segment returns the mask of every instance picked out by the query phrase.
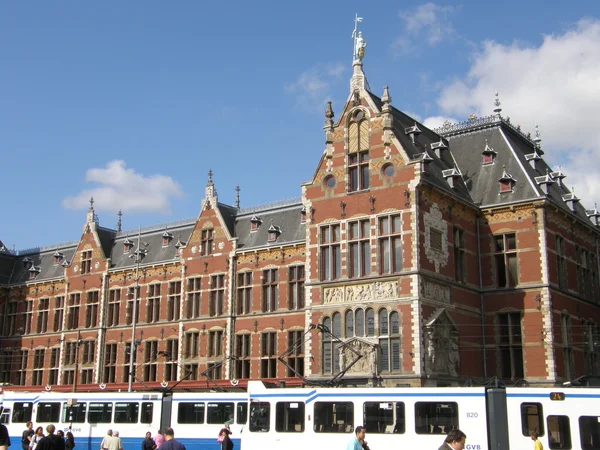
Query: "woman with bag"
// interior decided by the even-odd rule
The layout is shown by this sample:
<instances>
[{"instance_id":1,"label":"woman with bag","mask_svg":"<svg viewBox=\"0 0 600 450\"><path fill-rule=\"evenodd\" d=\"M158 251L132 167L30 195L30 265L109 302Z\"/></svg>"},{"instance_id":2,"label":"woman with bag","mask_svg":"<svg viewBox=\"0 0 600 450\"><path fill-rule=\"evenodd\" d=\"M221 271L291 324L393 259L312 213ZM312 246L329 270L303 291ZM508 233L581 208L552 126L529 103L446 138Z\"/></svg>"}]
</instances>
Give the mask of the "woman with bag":
<instances>
[{"instance_id":1,"label":"woman with bag","mask_svg":"<svg viewBox=\"0 0 600 450\"><path fill-rule=\"evenodd\" d=\"M44 427L38 426L35 431L35 432L31 438L31 439L29 447L30 450L35 450L39 441L44 437L43 428Z\"/></svg>"},{"instance_id":2,"label":"woman with bag","mask_svg":"<svg viewBox=\"0 0 600 450\"><path fill-rule=\"evenodd\" d=\"M221 445L221 449L219 450L233 450L233 443L230 438L229 436L230 432L227 428L222 428L219 433L219 436L217 440Z\"/></svg>"}]
</instances>

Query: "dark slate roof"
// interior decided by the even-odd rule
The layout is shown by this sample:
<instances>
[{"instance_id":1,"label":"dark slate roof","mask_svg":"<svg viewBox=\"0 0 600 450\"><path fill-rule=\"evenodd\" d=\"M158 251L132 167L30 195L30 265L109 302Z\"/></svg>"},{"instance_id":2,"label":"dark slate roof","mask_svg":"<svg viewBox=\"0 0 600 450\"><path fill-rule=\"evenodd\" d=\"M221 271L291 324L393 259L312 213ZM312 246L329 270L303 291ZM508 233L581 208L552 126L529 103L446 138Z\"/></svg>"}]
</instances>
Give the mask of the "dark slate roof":
<instances>
[{"instance_id":1,"label":"dark slate roof","mask_svg":"<svg viewBox=\"0 0 600 450\"><path fill-rule=\"evenodd\" d=\"M97 227L97 232L103 252L106 257L109 257L114 239L116 235L116 230L109 229L101 227Z\"/></svg>"},{"instance_id":2,"label":"dark slate roof","mask_svg":"<svg viewBox=\"0 0 600 450\"><path fill-rule=\"evenodd\" d=\"M33 267L39 270L31 281L40 281L60 278L64 276L64 267L62 264L66 261L71 261L77 247L77 242L20 251L16 258L15 267L8 284L18 284L30 281L30 268ZM54 253L59 252L62 256L59 262L55 263Z\"/></svg>"},{"instance_id":3,"label":"dark slate roof","mask_svg":"<svg viewBox=\"0 0 600 450\"><path fill-rule=\"evenodd\" d=\"M293 200L279 202L265 205L247 208L240 210L235 223L235 233L238 238L238 249L245 250L269 246L276 246L298 242L304 242L306 238L305 229L305 223L301 221L301 211L303 206L299 199L291 199ZM268 242L268 230L272 225L277 228L280 232L275 242ZM255 216L262 221L257 231L251 232L251 219Z\"/></svg>"},{"instance_id":4,"label":"dark slate roof","mask_svg":"<svg viewBox=\"0 0 600 450\"><path fill-rule=\"evenodd\" d=\"M428 128L424 125L394 107L390 105L393 119L393 132L410 158L413 159L417 158L426 151L433 160L429 165L429 172L427 176L422 177L423 180L436 186L447 192L451 192L461 198L470 202L471 200L468 190L464 184L463 180L459 177L453 188L450 187L442 172L456 167L456 164L452 156L451 151L445 150L442 153L442 157L438 158L430 145L436 143L442 139L440 135ZM406 134L406 129L415 125L416 124L421 132L413 143L411 137ZM383 104L380 98L369 92L371 98L379 110L381 111ZM444 138L444 143L448 143Z\"/></svg>"},{"instance_id":5,"label":"dark slate roof","mask_svg":"<svg viewBox=\"0 0 600 450\"><path fill-rule=\"evenodd\" d=\"M13 275L13 272L18 262L18 260L16 256L8 252L0 252L0 285L5 285L9 284L11 279Z\"/></svg>"},{"instance_id":6,"label":"dark slate roof","mask_svg":"<svg viewBox=\"0 0 600 450\"><path fill-rule=\"evenodd\" d=\"M235 220L238 210L237 208L227 205L218 202L218 207L227 228L231 236L234 236L235 229Z\"/></svg>"}]
</instances>

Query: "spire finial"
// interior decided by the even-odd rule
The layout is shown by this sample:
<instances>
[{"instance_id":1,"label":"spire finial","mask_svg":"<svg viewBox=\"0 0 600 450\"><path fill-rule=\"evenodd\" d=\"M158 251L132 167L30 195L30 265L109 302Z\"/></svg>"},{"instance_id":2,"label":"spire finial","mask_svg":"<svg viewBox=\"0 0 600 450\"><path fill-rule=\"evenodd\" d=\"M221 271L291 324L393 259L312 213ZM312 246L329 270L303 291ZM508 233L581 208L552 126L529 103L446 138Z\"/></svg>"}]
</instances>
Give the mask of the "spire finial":
<instances>
[{"instance_id":1,"label":"spire finial","mask_svg":"<svg viewBox=\"0 0 600 450\"><path fill-rule=\"evenodd\" d=\"M388 104L391 103L392 99L389 93L389 88L388 86L384 86L384 90L383 95L381 99L384 104Z\"/></svg>"},{"instance_id":2,"label":"spire finial","mask_svg":"<svg viewBox=\"0 0 600 450\"><path fill-rule=\"evenodd\" d=\"M535 137L533 140L534 143L537 148L541 147L540 146L541 141L542 141L539 129L539 125L537 123L535 126Z\"/></svg>"},{"instance_id":3,"label":"spire finial","mask_svg":"<svg viewBox=\"0 0 600 450\"><path fill-rule=\"evenodd\" d=\"M234 205L236 209L239 209L240 207L240 192L241 190L239 185L236 185L235 192L236 190L236 198L235 203Z\"/></svg>"},{"instance_id":4,"label":"spire finial","mask_svg":"<svg viewBox=\"0 0 600 450\"><path fill-rule=\"evenodd\" d=\"M495 107L493 111L496 114L494 115L500 116L501 110L502 112L501 103L499 97L498 91L495 92L495 96L494 105Z\"/></svg>"},{"instance_id":5,"label":"spire finial","mask_svg":"<svg viewBox=\"0 0 600 450\"><path fill-rule=\"evenodd\" d=\"M213 174L212 169L209 169L208 176L208 184L211 185L213 184L213 182L212 178Z\"/></svg>"},{"instance_id":6,"label":"spire finial","mask_svg":"<svg viewBox=\"0 0 600 450\"><path fill-rule=\"evenodd\" d=\"M93 210L94 200L93 196L91 196L89 201L90 205L90 210Z\"/></svg>"},{"instance_id":7,"label":"spire finial","mask_svg":"<svg viewBox=\"0 0 600 450\"><path fill-rule=\"evenodd\" d=\"M355 14L354 25L354 29L352 34L353 44L354 42L353 49L353 61L362 61L364 54L364 48L366 47L366 43L362 36L362 32L357 32L358 28L358 23L362 22L363 18Z\"/></svg>"},{"instance_id":8,"label":"spire finial","mask_svg":"<svg viewBox=\"0 0 600 450\"><path fill-rule=\"evenodd\" d=\"M333 122L334 112L332 108L332 102L328 100L325 115L326 119L325 124L325 126L329 126L327 127L333 126Z\"/></svg>"},{"instance_id":9,"label":"spire finial","mask_svg":"<svg viewBox=\"0 0 600 450\"><path fill-rule=\"evenodd\" d=\"M121 232L122 230L122 216L123 214L121 209L120 208L117 214L118 218L117 227L117 232Z\"/></svg>"}]
</instances>

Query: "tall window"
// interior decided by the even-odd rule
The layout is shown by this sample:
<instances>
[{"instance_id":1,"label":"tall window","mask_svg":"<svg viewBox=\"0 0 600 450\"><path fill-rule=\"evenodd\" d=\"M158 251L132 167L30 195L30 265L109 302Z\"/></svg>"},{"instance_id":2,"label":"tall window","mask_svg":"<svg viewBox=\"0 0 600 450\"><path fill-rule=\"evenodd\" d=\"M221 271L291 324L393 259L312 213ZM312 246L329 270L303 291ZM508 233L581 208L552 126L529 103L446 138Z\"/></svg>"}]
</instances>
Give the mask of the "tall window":
<instances>
[{"instance_id":1,"label":"tall window","mask_svg":"<svg viewBox=\"0 0 600 450\"><path fill-rule=\"evenodd\" d=\"M107 315L107 327L111 327L118 326L119 322L120 308L121 292L121 288L109 290L109 299Z\"/></svg>"},{"instance_id":2,"label":"tall window","mask_svg":"<svg viewBox=\"0 0 600 450\"><path fill-rule=\"evenodd\" d=\"M3 336L10 336L15 334L17 330L17 316L18 318L17 311L17 302L7 302L6 313L7 321L6 328L3 332Z\"/></svg>"},{"instance_id":3,"label":"tall window","mask_svg":"<svg viewBox=\"0 0 600 450\"><path fill-rule=\"evenodd\" d=\"M192 358L197 358L199 355L199 332L188 332L185 336L185 350L184 357L189 359Z\"/></svg>"},{"instance_id":4,"label":"tall window","mask_svg":"<svg viewBox=\"0 0 600 450\"><path fill-rule=\"evenodd\" d=\"M348 233L350 260L348 276L352 278L365 276L371 274L371 261L370 238L370 222L368 218L363 220L348 222Z\"/></svg>"},{"instance_id":5,"label":"tall window","mask_svg":"<svg viewBox=\"0 0 600 450\"><path fill-rule=\"evenodd\" d=\"M223 337L224 333L223 330L215 330L209 332L208 339L208 357L218 357L222 356L223 352Z\"/></svg>"},{"instance_id":6,"label":"tall window","mask_svg":"<svg viewBox=\"0 0 600 450\"><path fill-rule=\"evenodd\" d=\"M82 251L81 254L81 268L80 273L82 274L86 274L90 273L91 269L92 257L92 250L88 250L86 251Z\"/></svg>"},{"instance_id":7,"label":"tall window","mask_svg":"<svg viewBox=\"0 0 600 450\"><path fill-rule=\"evenodd\" d=\"M322 365L324 373L337 373L340 371L339 362L339 352L338 345L327 332L322 335L322 359L323 357ZM327 317L324 318L323 324L330 332L334 336L340 338L342 337L341 316L339 312L333 313L331 318Z\"/></svg>"},{"instance_id":8,"label":"tall window","mask_svg":"<svg viewBox=\"0 0 600 450\"><path fill-rule=\"evenodd\" d=\"M379 237L378 241L379 251L379 273L383 274L399 272L402 268L402 252L401 219L399 214L394 215L379 217L378 222L378 229Z\"/></svg>"},{"instance_id":9,"label":"tall window","mask_svg":"<svg viewBox=\"0 0 600 450\"><path fill-rule=\"evenodd\" d=\"M176 321L180 319L181 290L181 281L173 281L169 282L168 291L168 308L167 321Z\"/></svg>"},{"instance_id":10,"label":"tall window","mask_svg":"<svg viewBox=\"0 0 600 450\"><path fill-rule=\"evenodd\" d=\"M225 285L225 277L224 273L219 275L212 275L210 278L210 289L209 312L209 316L220 316L224 314L224 307Z\"/></svg>"},{"instance_id":11,"label":"tall window","mask_svg":"<svg viewBox=\"0 0 600 450\"><path fill-rule=\"evenodd\" d=\"M250 364L251 350L250 346L251 338L251 334L240 334L236 336L235 356L236 354L235 367L235 378L239 379L246 378L250 378Z\"/></svg>"},{"instance_id":12,"label":"tall window","mask_svg":"<svg viewBox=\"0 0 600 450\"><path fill-rule=\"evenodd\" d=\"M166 341L165 360L166 358L165 367L165 375L164 379L167 381L175 381L177 378L177 371L178 365L177 365L179 346L179 339L169 339Z\"/></svg>"},{"instance_id":13,"label":"tall window","mask_svg":"<svg viewBox=\"0 0 600 450\"><path fill-rule=\"evenodd\" d=\"M322 281L339 279L341 275L341 261L340 238L340 224L334 224L321 227L320 230L320 278Z\"/></svg>"},{"instance_id":14,"label":"tall window","mask_svg":"<svg viewBox=\"0 0 600 450\"><path fill-rule=\"evenodd\" d=\"M518 283L517 247L516 234L514 233L494 236L495 244L495 251L496 277L497 287L503 288L508 287L515 287Z\"/></svg>"},{"instance_id":15,"label":"tall window","mask_svg":"<svg viewBox=\"0 0 600 450\"><path fill-rule=\"evenodd\" d=\"M127 298L126 321L126 325L132 325L134 318L133 316L135 308L135 322L139 324L140 310L140 299L141 287L128 287L127 292Z\"/></svg>"},{"instance_id":16,"label":"tall window","mask_svg":"<svg viewBox=\"0 0 600 450\"><path fill-rule=\"evenodd\" d=\"M198 364L196 363L192 363L190 364L184 364L183 369L184 377L188 377L186 379L191 381L194 380L198 380Z\"/></svg>"},{"instance_id":17,"label":"tall window","mask_svg":"<svg viewBox=\"0 0 600 450\"><path fill-rule=\"evenodd\" d=\"M293 377L297 375L304 376L304 332L300 330L288 332L287 341L288 349L292 349L288 356L288 365L295 370L288 368L287 375L289 377Z\"/></svg>"},{"instance_id":18,"label":"tall window","mask_svg":"<svg viewBox=\"0 0 600 450\"><path fill-rule=\"evenodd\" d=\"M382 372L395 371L401 370L400 363L400 341L399 318L398 312L394 311L389 314L387 310L383 309L379 311L380 334L379 338L380 352L379 368Z\"/></svg>"},{"instance_id":19,"label":"tall window","mask_svg":"<svg viewBox=\"0 0 600 450\"><path fill-rule=\"evenodd\" d=\"M160 321L160 306L161 286L159 283L148 285L147 303L146 310L146 323L154 323Z\"/></svg>"},{"instance_id":20,"label":"tall window","mask_svg":"<svg viewBox=\"0 0 600 450\"><path fill-rule=\"evenodd\" d=\"M515 312L513 313L502 313L498 315L498 319L500 370L501 377L507 379L516 380L524 377L523 354L523 350L521 326L521 312Z\"/></svg>"},{"instance_id":21,"label":"tall window","mask_svg":"<svg viewBox=\"0 0 600 450\"><path fill-rule=\"evenodd\" d=\"M599 281L598 276L598 268L596 256L593 252L589 252L588 257L589 262L588 266L590 271L590 280L589 278L591 296L590 300L598 303L600 300L598 297L600 292L598 281Z\"/></svg>"},{"instance_id":22,"label":"tall window","mask_svg":"<svg viewBox=\"0 0 600 450\"><path fill-rule=\"evenodd\" d=\"M578 291L581 296L588 300L593 300L594 288L593 289L594 280L594 276L591 265L594 259L591 253L577 246L576 251L577 279L578 283Z\"/></svg>"},{"instance_id":23,"label":"tall window","mask_svg":"<svg viewBox=\"0 0 600 450\"><path fill-rule=\"evenodd\" d=\"M305 293L304 288L305 270L304 266L293 266L289 268L288 284L289 288L288 297L288 309L295 310L304 308L305 304Z\"/></svg>"},{"instance_id":24,"label":"tall window","mask_svg":"<svg viewBox=\"0 0 600 450\"><path fill-rule=\"evenodd\" d=\"M278 296L278 269L268 269L263 271L262 290L262 312L272 312L277 310Z\"/></svg>"},{"instance_id":25,"label":"tall window","mask_svg":"<svg viewBox=\"0 0 600 450\"><path fill-rule=\"evenodd\" d=\"M59 366L60 348L51 348L50 359L48 381L48 385L54 385L58 384L58 372Z\"/></svg>"},{"instance_id":26,"label":"tall window","mask_svg":"<svg viewBox=\"0 0 600 450\"><path fill-rule=\"evenodd\" d=\"M556 252L557 270L557 275L559 287L565 289L568 287L568 278L567 267L565 257L564 239L560 236L557 235L555 239Z\"/></svg>"},{"instance_id":27,"label":"tall window","mask_svg":"<svg viewBox=\"0 0 600 450\"><path fill-rule=\"evenodd\" d=\"M584 358L584 374L597 375L600 371L599 363L600 361L600 352L596 351L597 341L594 340L594 325L592 322L582 321L582 342Z\"/></svg>"},{"instance_id":28,"label":"tall window","mask_svg":"<svg viewBox=\"0 0 600 450\"><path fill-rule=\"evenodd\" d=\"M135 376L136 365L137 361L137 353L138 345L134 345L132 350L132 346L131 342L126 342L125 345L124 357L123 372L123 377L122 382L128 382L130 378L129 364L132 357L133 359L133 376Z\"/></svg>"},{"instance_id":29,"label":"tall window","mask_svg":"<svg viewBox=\"0 0 600 450\"><path fill-rule=\"evenodd\" d=\"M117 352L117 343L112 343L105 346L105 355L104 368L103 383L114 383L116 378Z\"/></svg>"},{"instance_id":30,"label":"tall window","mask_svg":"<svg viewBox=\"0 0 600 450\"><path fill-rule=\"evenodd\" d=\"M27 371L28 354L28 350L17 350L16 354L18 363L17 367L15 384L20 385L26 385Z\"/></svg>"},{"instance_id":31,"label":"tall window","mask_svg":"<svg viewBox=\"0 0 600 450\"><path fill-rule=\"evenodd\" d=\"M186 318L196 318L200 317L201 295L201 277L196 277L192 278L189 278L187 282L187 297L186 314Z\"/></svg>"},{"instance_id":32,"label":"tall window","mask_svg":"<svg viewBox=\"0 0 600 450\"><path fill-rule=\"evenodd\" d=\"M79 312L81 300L81 293L74 293L69 295L69 301L67 319L67 330L73 330L79 328Z\"/></svg>"},{"instance_id":33,"label":"tall window","mask_svg":"<svg viewBox=\"0 0 600 450\"><path fill-rule=\"evenodd\" d=\"M54 301L54 311L53 332L62 331L63 326L64 306L64 301L65 297L63 296L57 296Z\"/></svg>"},{"instance_id":34,"label":"tall window","mask_svg":"<svg viewBox=\"0 0 600 450\"><path fill-rule=\"evenodd\" d=\"M563 314L561 318L562 329L563 345L563 351L565 371L565 378L570 380L574 378L575 374L575 367L573 346L572 323L571 317L565 314Z\"/></svg>"},{"instance_id":35,"label":"tall window","mask_svg":"<svg viewBox=\"0 0 600 450\"><path fill-rule=\"evenodd\" d=\"M45 349L36 349L34 353L34 363L32 379L32 385L41 386L43 383L43 371L45 367L44 361L45 357Z\"/></svg>"},{"instance_id":36,"label":"tall window","mask_svg":"<svg viewBox=\"0 0 600 450\"><path fill-rule=\"evenodd\" d=\"M277 359L276 347L277 341L277 332L268 332L266 333L262 333L261 338L261 365L260 378L272 378L276 377Z\"/></svg>"},{"instance_id":37,"label":"tall window","mask_svg":"<svg viewBox=\"0 0 600 450\"><path fill-rule=\"evenodd\" d=\"M92 291L87 293L86 300L86 305L85 328L92 328L97 326L98 315L99 295L99 291Z\"/></svg>"},{"instance_id":38,"label":"tall window","mask_svg":"<svg viewBox=\"0 0 600 450\"><path fill-rule=\"evenodd\" d=\"M244 272L238 274L237 292L236 307L236 313L239 315L248 314L251 312L252 302L252 272Z\"/></svg>"},{"instance_id":39,"label":"tall window","mask_svg":"<svg viewBox=\"0 0 600 450\"><path fill-rule=\"evenodd\" d=\"M459 228L455 227L453 231L454 260L455 274L455 280L461 283L467 283L466 260L466 252L464 230Z\"/></svg>"},{"instance_id":40,"label":"tall window","mask_svg":"<svg viewBox=\"0 0 600 450\"><path fill-rule=\"evenodd\" d=\"M369 122L365 117L365 113L361 110L356 110L353 114L348 130L349 138L348 171L348 190L352 192L369 188Z\"/></svg>"},{"instance_id":41,"label":"tall window","mask_svg":"<svg viewBox=\"0 0 600 450\"><path fill-rule=\"evenodd\" d=\"M144 361L143 380L148 382L156 381L157 377L157 367L158 341L146 341L144 351Z\"/></svg>"},{"instance_id":42,"label":"tall window","mask_svg":"<svg viewBox=\"0 0 600 450\"><path fill-rule=\"evenodd\" d=\"M26 310L24 316L23 315L24 321L24 329L23 334L30 334L31 332L33 313L33 300L27 300L26 305Z\"/></svg>"},{"instance_id":43,"label":"tall window","mask_svg":"<svg viewBox=\"0 0 600 450\"><path fill-rule=\"evenodd\" d=\"M50 298L41 298L38 307L37 326L37 330L36 328L37 333L45 333L47 330L48 320L49 306Z\"/></svg>"},{"instance_id":44,"label":"tall window","mask_svg":"<svg viewBox=\"0 0 600 450\"><path fill-rule=\"evenodd\" d=\"M200 255L202 256L211 255L213 251L213 229L208 229L206 230L202 230L201 235Z\"/></svg>"},{"instance_id":45,"label":"tall window","mask_svg":"<svg viewBox=\"0 0 600 450\"><path fill-rule=\"evenodd\" d=\"M83 352L82 359L82 364L84 365L93 364L95 360L96 341L92 340L90 341L84 341L82 345L82 354Z\"/></svg>"}]
</instances>

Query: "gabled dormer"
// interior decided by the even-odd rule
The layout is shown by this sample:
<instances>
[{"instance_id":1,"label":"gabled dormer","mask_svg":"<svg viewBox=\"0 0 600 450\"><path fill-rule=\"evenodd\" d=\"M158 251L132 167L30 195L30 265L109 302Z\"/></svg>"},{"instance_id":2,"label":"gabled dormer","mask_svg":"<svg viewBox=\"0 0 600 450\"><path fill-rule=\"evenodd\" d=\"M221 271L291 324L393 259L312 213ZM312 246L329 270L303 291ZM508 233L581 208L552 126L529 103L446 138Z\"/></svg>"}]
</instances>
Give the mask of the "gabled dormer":
<instances>
[{"instance_id":1,"label":"gabled dormer","mask_svg":"<svg viewBox=\"0 0 600 450\"><path fill-rule=\"evenodd\" d=\"M555 171L551 173L551 175L556 182L558 186L563 186L562 180L567 177L565 176L561 169L561 166L558 166L558 171Z\"/></svg>"},{"instance_id":2,"label":"gabled dormer","mask_svg":"<svg viewBox=\"0 0 600 450\"><path fill-rule=\"evenodd\" d=\"M162 235L162 246L164 247L168 246L170 242L173 238L173 234L169 233L165 227L165 230Z\"/></svg>"},{"instance_id":3,"label":"gabled dormer","mask_svg":"<svg viewBox=\"0 0 600 450\"><path fill-rule=\"evenodd\" d=\"M591 220L594 225L598 227L600 224L599 220L600 216L600 211L598 211L596 203L593 210L586 210L586 216Z\"/></svg>"},{"instance_id":4,"label":"gabled dormer","mask_svg":"<svg viewBox=\"0 0 600 450\"><path fill-rule=\"evenodd\" d=\"M545 176L535 177L536 184L537 183L546 196L549 194L549 186L550 186L555 183L555 182L552 176L548 171Z\"/></svg>"},{"instance_id":5,"label":"gabled dormer","mask_svg":"<svg viewBox=\"0 0 600 450\"><path fill-rule=\"evenodd\" d=\"M54 252L53 256L55 265L59 264L64 258L64 254L61 252L59 252L58 250Z\"/></svg>"},{"instance_id":6,"label":"gabled dormer","mask_svg":"<svg viewBox=\"0 0 600 450\"><path fill-rule=\"evenodd\" d=\"M488 145L488 140L486 139L485 143L485 147L482 153L483 158L482 163L483 165L494 164L494 162L497 156L497 152L492 148Z\"/></svg>"},{"instance_id":7,"label":"gabled dormer","mask_svg":"<svg viewBox=\"0 0 600 450\"><path fill-rule=\"evenodd\" d=\"M447 169L442 171L442 175L446 180L448 184L451 188L453 188L457 186L458 182L462 175L459 169L457 168L453 168L451 169Z\"/></svg>"},{"instance_id":8,"label":"gabled dormer","mask_svg":"<svg viewBox=\"0 0 600 450\"><path fill-rule=\"evenodd\" d=\"M503 172L501 178L498 180L500 184L500 194L504 193L513 192L513 190L517 180L511 175L507 172L505 166L503 168Z\"/></svg>"},{"instance_id":9,"label":"gabled dormer","mask_svg":"<svg viewBox=\"0 0 600 450\"><path fill-rule=\"evenodd\" d=\"M568 205L570 209L574 212L576 211L576 204L581 200L575 195L574 190L573 192L566 194L562 196L563 201Z\"/></svg>"},{"instance_id":10,"label":"gabled dormer","mask_svg":"<svg viewBox=\"0 0 600 450\"><path fill-rule=\"evenodd\" d=\"M134 245L132 241L128 238L128 235L123 243L124 247L124 253L129 253L132 249Z\"/></svg>"},{"instance_id":11,"label":"gabled dormer","mask_svg":"<svg viewBox=\"0 0 600 450\"><path fill-rule=\"evenodd\" d=\"M251 219L250 221L251 223L251 227L250 231L252 232L256 232L260 227L262 223L262 219L254 214Z\"/></svg>"},{"instance_id":12,"label":"gabled dormer","mask_svg":"<svg viewBox=\"0 0 600 450\"><path fill-rule=\"evenodd\" d=\"M444 142L443 138L440 137L440 141L439 142L435 142L430 145L432 150L433 150L437 157L441 159L444 152L444 151L448 149L448 145Z\"/></svg>"},{"instance_id":13,"label":"gabled dormer","mask_svg":"<svg viewBox=\"0 0 600 450\"><path fill-rule=\"evenodd\" d=\"M275 226L272 222L268 230L268 242L276 242L278 237L281 233L281 230L279 226Z\"/></svg>"},{"instance_id":14,"label":"gabled dormer","mask_svg":"<svg viewBox=\"0 0 600 450\"><path fill-rule=\"evenodd\" d=\"M24 258L23 258L22 262L25 269L30 269L33 265L33 261L31 258L27 257L26 257Z\"/></svg>"},{"instance_id":15,"label":"gabled dormer","mask_svg":"<svg viewBox=\"0 0 600 450\"><path fill-rule=\"evenodd\" d=\"M32 265L29 269L29 278L30 280L35 279L36 276L41 272L41 268L38 266Z\"/></svg>"},{"instance_id":16,"label":"gabled dormer","mask_svg":"<svg viewBox=\"0 0 600 450\"><path fill-rule=\"evenodd\" d=\"M525 155L525 159L528 161L533 169L536 170L537 168L536 166L538 162L542 160L542 158L538 152L538 149L536 148L533 153Z\"/></svg>"},{"instance_id":17,"label":"gabled dormer","mask_svg":"<svg viewBox=\"0 0 600 450\"><path fill-rule=\"evenodd\" d=\"M415 122L413 126L406 128L405 129L405 134L409 136L410 137L413 144L417 144L418 137L422 132L419 128L416 122Z\"/></svg>"},{"instance_id":18,"label":"gabled dormer","mask_svg":"<svg viewBox=\"0 0 600 450\"><path fill-rule=\"evenodd\" d=\"M306 208L304 205L300 211L300 223L305 223L307 218L307 215Z\"/></svg>"},{"instance_id":19,"label":"gabled dormer","mask_svg":"<svg viewBox=\"0 0 600 450\"><path fill-rule=\"evenodd\" d=\"M175 245L176 251L176 256L179 256L181 252L181 250L186 244L186 242L181 240L179 236Z\"/></svg>"},{"instance_id":20,"label":"gabled dormer","mask_svg":"<svg viewBox=\"0 0 600 450\"><path fill-rule=\"evenodd\" d=\"M425 174L429 173L429 167L430 163L434 161L434 160L429 154L427 150L426 150L422 153L414 155L413 160L418 161L420 165L421 173Z\"/></svg>"}]
</instances>

